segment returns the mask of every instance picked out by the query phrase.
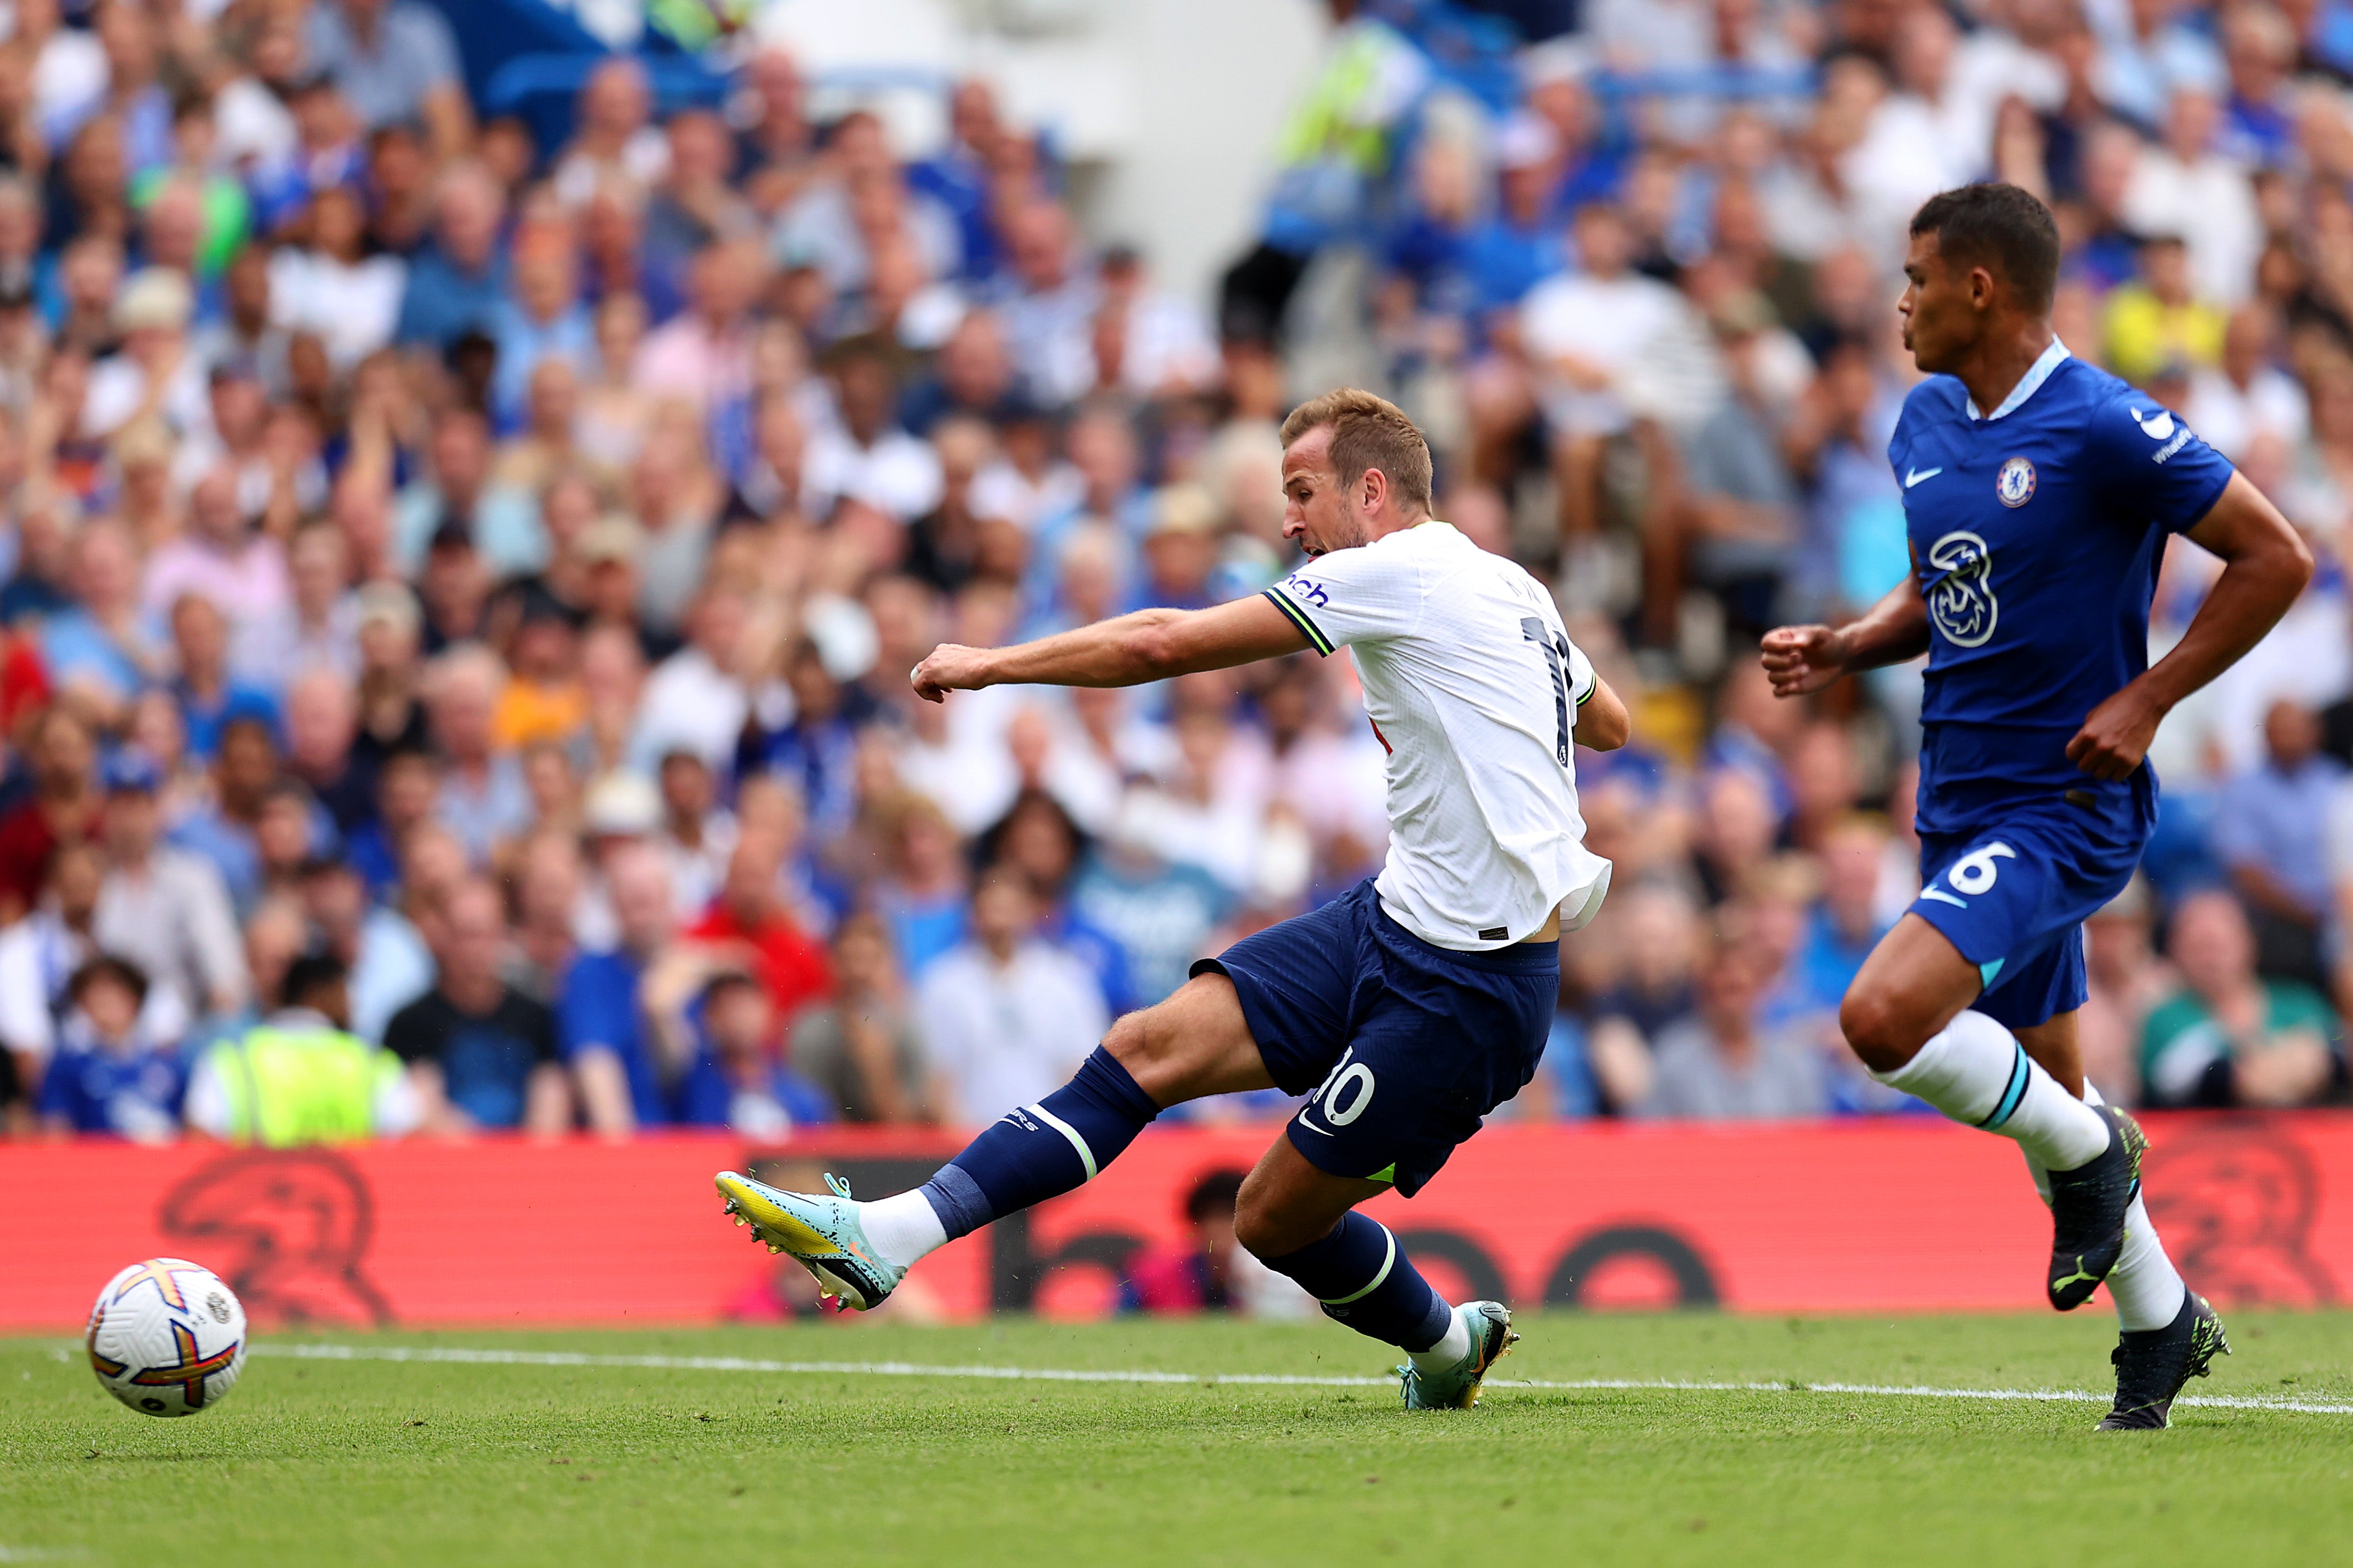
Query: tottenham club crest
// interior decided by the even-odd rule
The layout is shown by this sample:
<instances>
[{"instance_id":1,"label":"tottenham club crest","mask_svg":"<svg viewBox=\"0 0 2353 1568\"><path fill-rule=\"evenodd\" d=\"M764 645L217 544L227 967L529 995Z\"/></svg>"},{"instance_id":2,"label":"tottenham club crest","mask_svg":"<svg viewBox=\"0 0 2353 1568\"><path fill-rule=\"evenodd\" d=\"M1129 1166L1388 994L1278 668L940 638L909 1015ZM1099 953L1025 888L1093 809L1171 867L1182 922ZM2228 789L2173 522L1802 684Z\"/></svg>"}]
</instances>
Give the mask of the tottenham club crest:
<instances>
[{"instance_id":1,"label":"tottenham club crest","mask_svg":"<svg viewBox=\"0 0 2353 1568\"><path fill-rule=\"evenodd\" d=\"M1973 531L1958 531L1942 536L1930 547L1927 564L1936 573L1923 592L1934 623L1948 640L1959 647L1978 647L1988 641L1995 629L1999 608L1990 583L1990 554L1983 539ZM2025 469L2027 493L2032 489L2032 469L2022 458L2012 458L2011 464ZM2004 466L2004 479L2008 478L2010 466Z\"/></svg>"},{"instance_id":2,"label":"tottenham club crest","mask_svg":"<svg viewBox=\"0 0 2353 1568\"><path fill-rule=\"evenodd\" d=\"M2029 458L2021 456L2008 458L1999 470L1996 486L1998 499L2007 507L2014 508L2023 505L2033 495L2036 486L2036 472Z\"/></svg>"}]
</instances>

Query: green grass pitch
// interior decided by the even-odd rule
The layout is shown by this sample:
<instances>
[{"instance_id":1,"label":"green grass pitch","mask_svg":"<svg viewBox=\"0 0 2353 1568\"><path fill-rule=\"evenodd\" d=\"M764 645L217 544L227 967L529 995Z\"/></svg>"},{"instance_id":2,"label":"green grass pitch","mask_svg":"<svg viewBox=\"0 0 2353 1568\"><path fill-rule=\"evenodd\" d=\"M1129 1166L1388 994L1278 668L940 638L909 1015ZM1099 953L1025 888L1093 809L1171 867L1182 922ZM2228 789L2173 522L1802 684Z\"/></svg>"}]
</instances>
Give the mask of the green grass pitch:
<instances>
[{"instance_id":1,"label":"green grass pitch","mask_svg":"<svg viewBox=\"0 0 2353 1568\"><path fill-rule=\"evenodd\" d=\"M177 1422L141 1417L104 1395L69 1341L0 1340L0 1561L115 1563L2307 1563L2343 1560L2353 1539L2353 1414L2211 1407L2179 1410L2170 1433L2094 1436L2098 1405L1824 1393L1788 1385L1823 1382L2014 1389L2100 1388L2114 1321L2090 1310L2073 1317L1793 1320L1713 1316L1523 1315L1526 1339L1497 1377L1767 1382L1767 1391L1492 1388L1479 1411L1406 1416L1385 1388L1013 1381L628 1367L322 1360L265 1352L220 1408ZM944 1329L879 1323L682 1331L333 1335L336 1342L638 1355L1349 1376L1380 1373L1384 1351L1335 1325L1128 1321L1083 1326L1018 1320ZM2353 1405L2353 1314L2239 1314L2231 1322L2237 1352L2192 1394Z\"/></svg>"}]
</instances>

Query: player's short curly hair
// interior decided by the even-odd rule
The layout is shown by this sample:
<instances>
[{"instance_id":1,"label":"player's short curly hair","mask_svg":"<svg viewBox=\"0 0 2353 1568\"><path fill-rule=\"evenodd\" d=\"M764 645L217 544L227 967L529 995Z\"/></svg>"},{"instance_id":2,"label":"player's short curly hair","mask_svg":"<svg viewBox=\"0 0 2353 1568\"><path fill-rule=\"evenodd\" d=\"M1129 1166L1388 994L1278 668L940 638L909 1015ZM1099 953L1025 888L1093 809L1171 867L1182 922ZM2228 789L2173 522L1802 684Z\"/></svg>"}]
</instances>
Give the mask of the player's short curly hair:
<instances>
[{"instance_id":1,"label":"player's short curly hair","mask_svg":"<svg viewBox=\"0 0 2353 1568\"><path fill-rule=\"evenodd\" d=\"M2010 285L2022 304L2036 311L2047 311L2053 302L2061 257L2060 235L2052 214L2040 199L2018 185L1980 182L1943 192L1926 202L1912 219L1909 233L1914 237L1935 233L1940 257L1968 267L1984 266Z\"/></svg>"},{"instance_id":2,"label":"player's short curly hair","mask_svg":"<svg viewBox=\"0 0 2353 1568\"><path fill-rule=\"evenodd\" d=\"M1333 431L1328 454L1341 485L1353 486L1367 470L1379 469L1399 501L1427 512L1431 505L1433 468L1428 442L1410 418L1392 403L1363 389L1340 387L1296 406L1281 427L1281 442L1286 449L1315 428L1328 426Z\"/></svg>"}]
</instances>

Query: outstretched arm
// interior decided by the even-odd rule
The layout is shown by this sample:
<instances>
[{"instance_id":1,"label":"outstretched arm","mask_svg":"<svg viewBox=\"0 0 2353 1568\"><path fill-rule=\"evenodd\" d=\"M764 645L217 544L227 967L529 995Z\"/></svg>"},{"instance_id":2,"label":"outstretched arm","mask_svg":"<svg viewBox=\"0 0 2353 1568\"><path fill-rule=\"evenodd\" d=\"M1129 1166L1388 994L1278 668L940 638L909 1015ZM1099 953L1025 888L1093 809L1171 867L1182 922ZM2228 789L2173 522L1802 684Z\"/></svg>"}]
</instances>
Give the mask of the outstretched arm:
<instances>
[{"instance_id":1,"label":"outstretched arm","mask_svg":"<svg viewBox=\"0 0 2353 1568\"><path fill-rule=\"evenodd\" d=\"M1146 609L1011 647L980 648L942 644L911 673L916 694L935 703L948 691L1008 684L1126 687L1202 670L1229 668L1304 650L1309 646L1303 632L1261 594L1202 610Z\"/></svg>"},{"instance_id":2,"label":"outstretched arm","mask_svg":"<svg viewBox=\"0 0 2353 1568\"><path fill-rule=\"evenodd\" d=\"M1929 650L1929 623L1915 573L1909 574L1859 619L1837 628L1818 625L1780 627L1768 631L1761 640L1762 660L1777 697L1799 697L1826 689L1844 675L1907 660Z\"/></svg>"},{"instance_id":3,"label":"outstretched arm","mask_svg":"<svg viewBox=\"0 0 2353 1568\"><path fill-rule=\"evenodd\" d=\"M2252 481L2235 472L2212 507L2186 535L2223 560L2225 565L2179 643L2159 661L2094 710L2067 748L2067 755L2083 772L2108 781L2126 777L2139 766L2161 720L2180 700L2209 683L2254 647L2289 608L2313 574L2314 559L2295 530Z\"/></svg>"}]
</instances>

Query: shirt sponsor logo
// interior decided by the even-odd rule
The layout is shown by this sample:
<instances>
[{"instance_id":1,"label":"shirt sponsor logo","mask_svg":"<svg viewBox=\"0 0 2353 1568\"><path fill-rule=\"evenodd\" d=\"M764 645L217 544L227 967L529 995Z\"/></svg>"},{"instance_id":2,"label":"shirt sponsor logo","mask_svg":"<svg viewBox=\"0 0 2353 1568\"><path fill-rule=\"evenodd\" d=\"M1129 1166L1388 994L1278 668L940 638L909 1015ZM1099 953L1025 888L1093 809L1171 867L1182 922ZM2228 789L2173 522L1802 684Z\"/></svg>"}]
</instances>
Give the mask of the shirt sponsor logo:
<instances>
[{"instance_id":1,"label":"shirt sponsor logo","mask_svg":"<svg viewBox=\"0 0 2353 1568\"><path fill-rule=\"evenodd\" d=\"M2130 407L2127 412L2145 435L2157 441L2164 441L2175 434L2175 422L2169 411L2160 408L2152 415L2145 417L2137 407Z\"/></svg>"},{"instance_id":2,"label":"shirt sponsor logo","mask_svg":"<svg viewBox=\"0 0 2353 1568\"><path fill-rule=\"evenodd\" d=\"M1998 605L1990 582L1990 554L1984 539L1973 532L1957 530L1939 538L1928 550L1928 563L1939 573L1926 586L1924 594L1933 622L1950 642L1960 647L1979 647L1991 637L1998 619Z\"/></svg>"}]
</instances>

